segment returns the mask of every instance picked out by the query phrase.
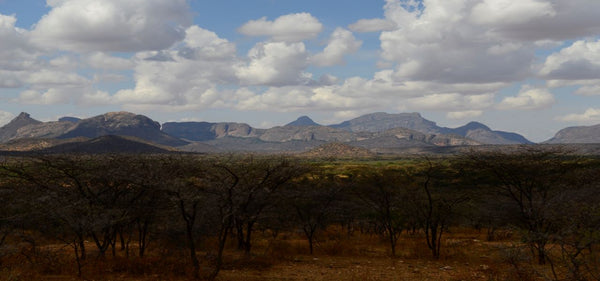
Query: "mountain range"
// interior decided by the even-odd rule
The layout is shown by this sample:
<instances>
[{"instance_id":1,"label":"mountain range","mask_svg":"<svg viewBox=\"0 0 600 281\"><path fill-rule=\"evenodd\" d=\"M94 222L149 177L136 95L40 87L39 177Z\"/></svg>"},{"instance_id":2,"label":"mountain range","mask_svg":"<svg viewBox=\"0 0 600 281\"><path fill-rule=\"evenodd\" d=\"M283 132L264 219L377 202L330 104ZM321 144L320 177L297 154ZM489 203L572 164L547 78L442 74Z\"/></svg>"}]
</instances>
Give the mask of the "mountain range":
<instances>
[{"instance_id":1,"label":"mountain range","mask_svg":"<svg viewBox=\"0 0 600 281\"><path fill-rule=\"evenodd\" d=\"M333 125L320 125L305 115L286 125L265 129L254 128L244 123L220 122L216 123L204 122L167 122L162 125L145 116L127 112L112 112L85 119L70 117L64 117L52 122L42 122L34 119L27 113L22 113L0 129L0 150L9 151L35 151L53 153L62 152L101 153L106 152L157 153L175 151L202 152L229 152L240 151L263 152L304 152L330 150L327 145L335 143L337 148L349 146L364 149L373 153L395 153L418 150L433 150L446 147L533 144L528 139L516 133L492 130L486 125L476 122L472 122L457 128L439 127L435 122L425 119L418 113L404 113L392 114L380 112L365 115ZM545 143L600 143L600 125L587 127L573 127L562 130Z\"/></svg>"}]
</instances>

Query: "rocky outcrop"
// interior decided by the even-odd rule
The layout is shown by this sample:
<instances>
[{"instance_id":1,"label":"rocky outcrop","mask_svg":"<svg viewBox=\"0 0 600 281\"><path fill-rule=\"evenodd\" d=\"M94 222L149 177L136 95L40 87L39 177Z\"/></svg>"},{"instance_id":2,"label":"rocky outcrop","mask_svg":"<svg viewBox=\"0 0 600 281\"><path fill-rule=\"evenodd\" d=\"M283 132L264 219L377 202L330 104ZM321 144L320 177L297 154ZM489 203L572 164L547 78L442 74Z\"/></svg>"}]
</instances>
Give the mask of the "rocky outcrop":
<instances>
[{"instance_id":1,"label":"rocky outcrop","mask_svg":"<svg viewBox=\"0 0 600 281\"><path fill-rule=\"evenodd\" d=\"M575 144L596 143L600 143L600 124L592 126L585 126L571 127L560 130L553 138L543 143L555 144L559 144L570 143Z\"/></svg>"},{"instance_id":2,"label":"rocky outcrop","mask_svg":"<svg viewBox=\"0 0 600 281\"><path fill-rule=\"evenodd\" d=\"M177 147L187 144L188 142L173 137L165 133L160 130L160 124L143 115L138 115L127 112L112 112L90 118L81 120L66 132L58 137L64 139L69 138L80 137L95 138L108 135L129 136L135 137L159 144Z\"/></svg>"},{"instance_id":3,"label":"rocky outcrop","mask_svg":"<svg viewBox=\"0 0 600 281\"><path fill-rule=\"evenodd\" d=\"M247 124L241 123L220 123L198 122L169 122L162 125L162 131L174 137L192 141L207 141L225 137L257 137L261 134L263 130L253 128Z\"/></svg>"},{"instance_id":4,"label":"rocky outcrop","mask_svg":"<svg viewBox=\"0 0 600 281\"><path fill-rule=\"evenodd\" d=\"M0 128L0 143L8 142L10 140L18 138L18 130L22 128L27 126L41 124L42 122L31 118L29 114L22 112L16 117L7 124Z\"/></svg>"},{"instance_id":5,"label":"rocky outcrop","mask_svg":"<svg viewBox=\"0 0 600 281\"><path fill-rule=\"evenodd\" d=\"M260 140L270 142L304 141L311 141L340 142L348 142L356 140L358 138L354 133L339 129L319 126L284 126L282 127L276 127L266 130L259 138Z\"/></svg>"}]
</instances>

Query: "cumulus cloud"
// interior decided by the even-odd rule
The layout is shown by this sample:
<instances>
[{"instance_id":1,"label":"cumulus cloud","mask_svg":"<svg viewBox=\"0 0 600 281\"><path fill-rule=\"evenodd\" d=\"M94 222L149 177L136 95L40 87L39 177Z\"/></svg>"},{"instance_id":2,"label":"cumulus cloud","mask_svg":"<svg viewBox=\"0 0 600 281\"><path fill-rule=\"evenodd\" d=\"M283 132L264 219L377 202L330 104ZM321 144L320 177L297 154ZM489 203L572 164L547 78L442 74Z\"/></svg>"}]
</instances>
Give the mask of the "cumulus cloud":
<instances>
[{"instance_id":1,"label":"cumulus cloud","mask_svg":"<svg viewBox=\"0 0 600 281\"><path fill-rule=\"evenodd\" d=\"M41 63L37 58L39 54L38 50L31 45L28 38L28 32L15 26L17 20L15 16L9 16L0 14L0 36L2 43L0 43L0 88L17 88L24 85L24 76L27 71L39 69Z\"/></svg>"},{"instance_id":2,"label":"cumulus cloud","mask_svg":"<svg viewBox=\"0 0 600 281\"><path fill-rule=\"evenodd\" d=\"M356 39L352 33L352 32L342 28L337 28L331 35L328 43L323 52L314 55L311 59L312 64L319 66L331 66L345 63L344 62L344 57L345 55L354 53L359 50L362 44L362 41Z\"/></svg>"},{"instance_id":3,"label":"cumulus cloud","mask_svg":"<svg viewBox=\"0 0 600 281\"><path fill-rule=\"evenodd\" d=\"M241 26L237 31L243 34L250 36L266 36L271 37L274 41L297 42L315 37L323 30L323 25L314 17L308 13L296 13L281 16L273 21L269 21L266 17L256 20L250 21Z\"/></svg>"},{"instance_id":4,"label":"cumulus cloud","mask_svg":"<svg viewBox=\"0 0 600 281\"><path fill-rule=\"evenodd\" d=\"M24 91L19 94L19 101L26 104L49 105L66 103L71 100L71 95L67 91L63 91L52 88L45 91L32 90L28 90Z\"/></svg>"},{"instance_id":5,"label":"cumulus cloud","mask_svg":"<svg viewBox=\"0 0 600 281\"><path fill-rule=\"evenodd\" d=\"M31 34L34 41L45 48L53 49L58 48L71 51L132 52L146 50L158 50L167 48L185 37L184 31L186 27L191 25L192 19L187 0L130 0L126 1L114 0L55 0L46 2L52 9L35 26Z\"/></svg>"},{"instance_id":6,"label":"cumulus cloud","mask_svg":"<svg viewBox=\"0 0 600 281\"><path fill-rule=\"evenodd\" d=\"M530 67L534 57L534 45L518 45L499 37L495 37L488 34L489 28L473 24L470 20L468 12L473 8L473 1L425 1L423 9L407 10L402 4L403 2L390 0L386 6L386 18L395 22L399 26L395 30L382 32L380 36L382 58L397 65L397 80L433 81L444 83L475 83L508 82L522 79L531 74Z\"/></svg>"},{"instance_id":7,"label":"cumulus cloud","mask_svg":"<svg viewBox=\"0 0 600 281\"><path fill-rule=\"evenodd\" d=\"M10 113L11 112L1 111L0 109L0 126L2 126L8 123L9 122L15 117L14 114Z\"/></svg>"},{"instance_id":8,"label":"cumulus cloud","mask_svg":"<svg viewBox=\"0 0 600 281\"><path fill-rule=\"evenodd\" d=\"M448 112L446 116L449 119L457 120L464 119L468 119L478 117L484 114L482 110L469 110L467 111L462 111Z\"/></svg>"},{"instance_id":9,"label":"cumulus cloud","mask_svg":"<svg viewBox=\"0 0 600 281\"><path fill-rule=\"evenodd\" d=\"M266 85L273 86L296 85L308 83L310 76L304 71L308 64L308 53L303 42L290 43L284 42L268 42L256 44L248 53L249 63L236 66L236 75L244 85Z\"/></svg>"},{"instance_id":10,"label":"cumulus cloud","mask_svg":"<svg viewBox=\"0 0 600 281\"><path fill-rule=\"evenodd\" d=\"M471 9L470 18L473 23L484 25L488 28L490 35L511 39L525 41L535 41L546 40L561 41L600 33L600 19L597 15L597 11L600 10L600 2L595 0L575 0L565 1L543 0L522 0L518 1L502 0L486 0L477 4Z\"/></svg>"},{"instance_id":11,"label":"cumulus cloud","mask_svg":"<svg viewBox=\"0 0 600 281\"><path fill-rule=\"evenodd\" d=\"M557 118L557 120L567 122L599 122L600 120L600 109L596 108L588 108L584 113L580 114L571 114L563 116Z\"/></svg>"},{"instance_id":12,"label":"cumulus cloud","mask_svg":"<svg viewBox=\"0 0 600 281\"><path fill-rule=\"evenodd\" d=\"M555 17L556 13L551 2L544 0L521 0L517 1L507 0L485 0L477 4L471 9L470 19L477 24L484 24L496 26L499 25L507 25L522 24L546 18L550 18Z\"/></svg>"},{"instance_id":13,"label":"cumulus cloud","mask_svg":"<svg viewBox=\"0 0 600 281\"><path fill-rule=\"evenodd\" d=\"M498 105L497 108L503 110L531 110L536 109L547 108L555 103L554 97L547 89L533 88L525 85L517 96L507 97L502 100Z\"/></svg>"},{"instance_id":14,"label":"cumulus cloud","mask_svg":"<svg viewBox=\"0 0 600 281\"><path fill-rule=\"evenodd\" d=\"M570 46L563 49L556 53L554 53L547 57L539 73L543 78L558 80L577 80L600 79L600 40L592 41L580 40L575 42Z\"/></svg>"},{"instance_id":15,"label":"cumulus cloud","mask_svg":"<svg viewBox=\"0 0 600 281\"><path fill-rule=\"evenodd\" d=\"M584 86L575 91L575 94L586 96L600 96L600 83L596 84L598 85L588 86Z\"/></svg>"},{"instance_id":16,"label":"cumulus cloud","mask_svg":"<svg viewBox=\"0 0 600 281\"><path fill-rule=\"evenodd\" d=\"M494 94L470 95L463 95L456 93L446 93L444 94L433 94L409 99L406 104L411 108L423 110L441 110L446 111L448 110L453 111L461 109L463 110L472 109L482 109L490 107L493 103Z\"/></svg>"},{"instance_id":17,"label":"cumulus cloud","mask_svg":"<svg viewBox=\"0 0 600 281\"><path fill-rule=\"evenodd\" d=\"M238 64L235 45L227 40L221 38L213 32L193 25L185 31L186 37L183 41L182 45L163 51L140 52L132 59L136 62L134 78L136 86L132 89L126 89L119 91L109 99L112 103L121 104L126 108L146 111L155 109L167 111L182 110L195 110L214 107L224 107L231 97L227 93L217 90L218 85L234 84L237 80L232 66ZM105 100L105 95L97 94L87 97L92 102Z\"/></svg>"},{"instance_id":18,"label":"cumulus cloud","mask_svg":"<svg viewBox=\"0 0 600 281\"><path fill-rule=\"evenodd\" d=\"M127 58L118 57L112 56L106 53L101 52L97 52L89 55L86 59L88 65L96 69L109 70L125 70L132 69L135 65L133 61Z\"/></svg>"},{"instance_id":19,"label":"cumulus cloud","mask_svg":"<svg viewBox=\"0 0 600 281\"><path fill-rule=\"evenodd\" d=\"M360 33L368 32L389 31L393 30L397 27L395 22L385 19L379 19L362 19L348 26L349 29L355 32L362 32Z\"/></svg>"}]
</instances>

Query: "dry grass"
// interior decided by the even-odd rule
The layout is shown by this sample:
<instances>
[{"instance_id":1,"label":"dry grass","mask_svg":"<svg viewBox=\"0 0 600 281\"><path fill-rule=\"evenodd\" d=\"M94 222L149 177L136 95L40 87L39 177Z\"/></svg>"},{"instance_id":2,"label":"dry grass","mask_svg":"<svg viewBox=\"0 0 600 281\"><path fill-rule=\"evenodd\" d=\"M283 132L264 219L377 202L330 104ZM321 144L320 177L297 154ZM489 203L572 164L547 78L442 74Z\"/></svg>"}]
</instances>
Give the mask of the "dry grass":
<instances>
[{"instance_id":1,"label":"dry grass","mask_svg":"<svg viewBox=\"0 0 600 281\"><path fill-rule=\"evenodd\" d=\"M224 266L217 280L247 281L260 280L428 280L468 281L535 280L549 268L533 266L527 252L517 246L517 241L508 240L492 242L485 241L485 234L469 229L456 229L444 239L441 258L434 260L421 235L403 234L398 244L397 257L391 257L385 240L378 236L356 233L350 235L339 229L330 229L318 235L314 255L308 255L308 244L300 234L287 233L275 238L269 235L256 235L252 256L246 256L235 250L233 240L229 245L224 258ZM83 280L189 280L190 272L186 251L159 251L155 249L145 258L125 258L121 252L117 257L95 258L92 251L83 268ZM46 247L25 258L23 251L5 258L0 269L0 281L41 280L78 280L74 258L68 248ZM210 262L206 258L202 268L203 275L210 271ZM201 252L201 256L210 256L212 253Z\"/></svg>"}]
</instances>

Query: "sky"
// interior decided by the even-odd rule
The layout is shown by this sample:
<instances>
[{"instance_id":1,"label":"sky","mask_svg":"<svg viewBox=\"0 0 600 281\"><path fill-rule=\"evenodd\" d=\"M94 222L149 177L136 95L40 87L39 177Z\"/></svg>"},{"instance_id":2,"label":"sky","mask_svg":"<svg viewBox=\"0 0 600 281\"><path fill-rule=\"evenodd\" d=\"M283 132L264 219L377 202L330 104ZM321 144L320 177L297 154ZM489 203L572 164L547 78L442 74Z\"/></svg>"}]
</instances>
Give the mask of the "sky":
<instances>
[{"instance_id":1,"label":"sky","mask_svg":"<svg viewBox=\"0 0 600 281\"><path fill-rule=\"evenodd\" d=\"M493 129L520 133L532 141L545 141L564 127L600 124L600 0L309 0L45 0L0 0L0 125L7 123L21 112L29 112L34 119L52 121L64 116L86 118L112 111L127 111L143 114L159 122L183 121L240 122L261 128L283 125L305 114L320 124L333 124L373 112L417 112L441 126L457 127L472 121L482 122Z\"/></svg>"}]
</instances>

